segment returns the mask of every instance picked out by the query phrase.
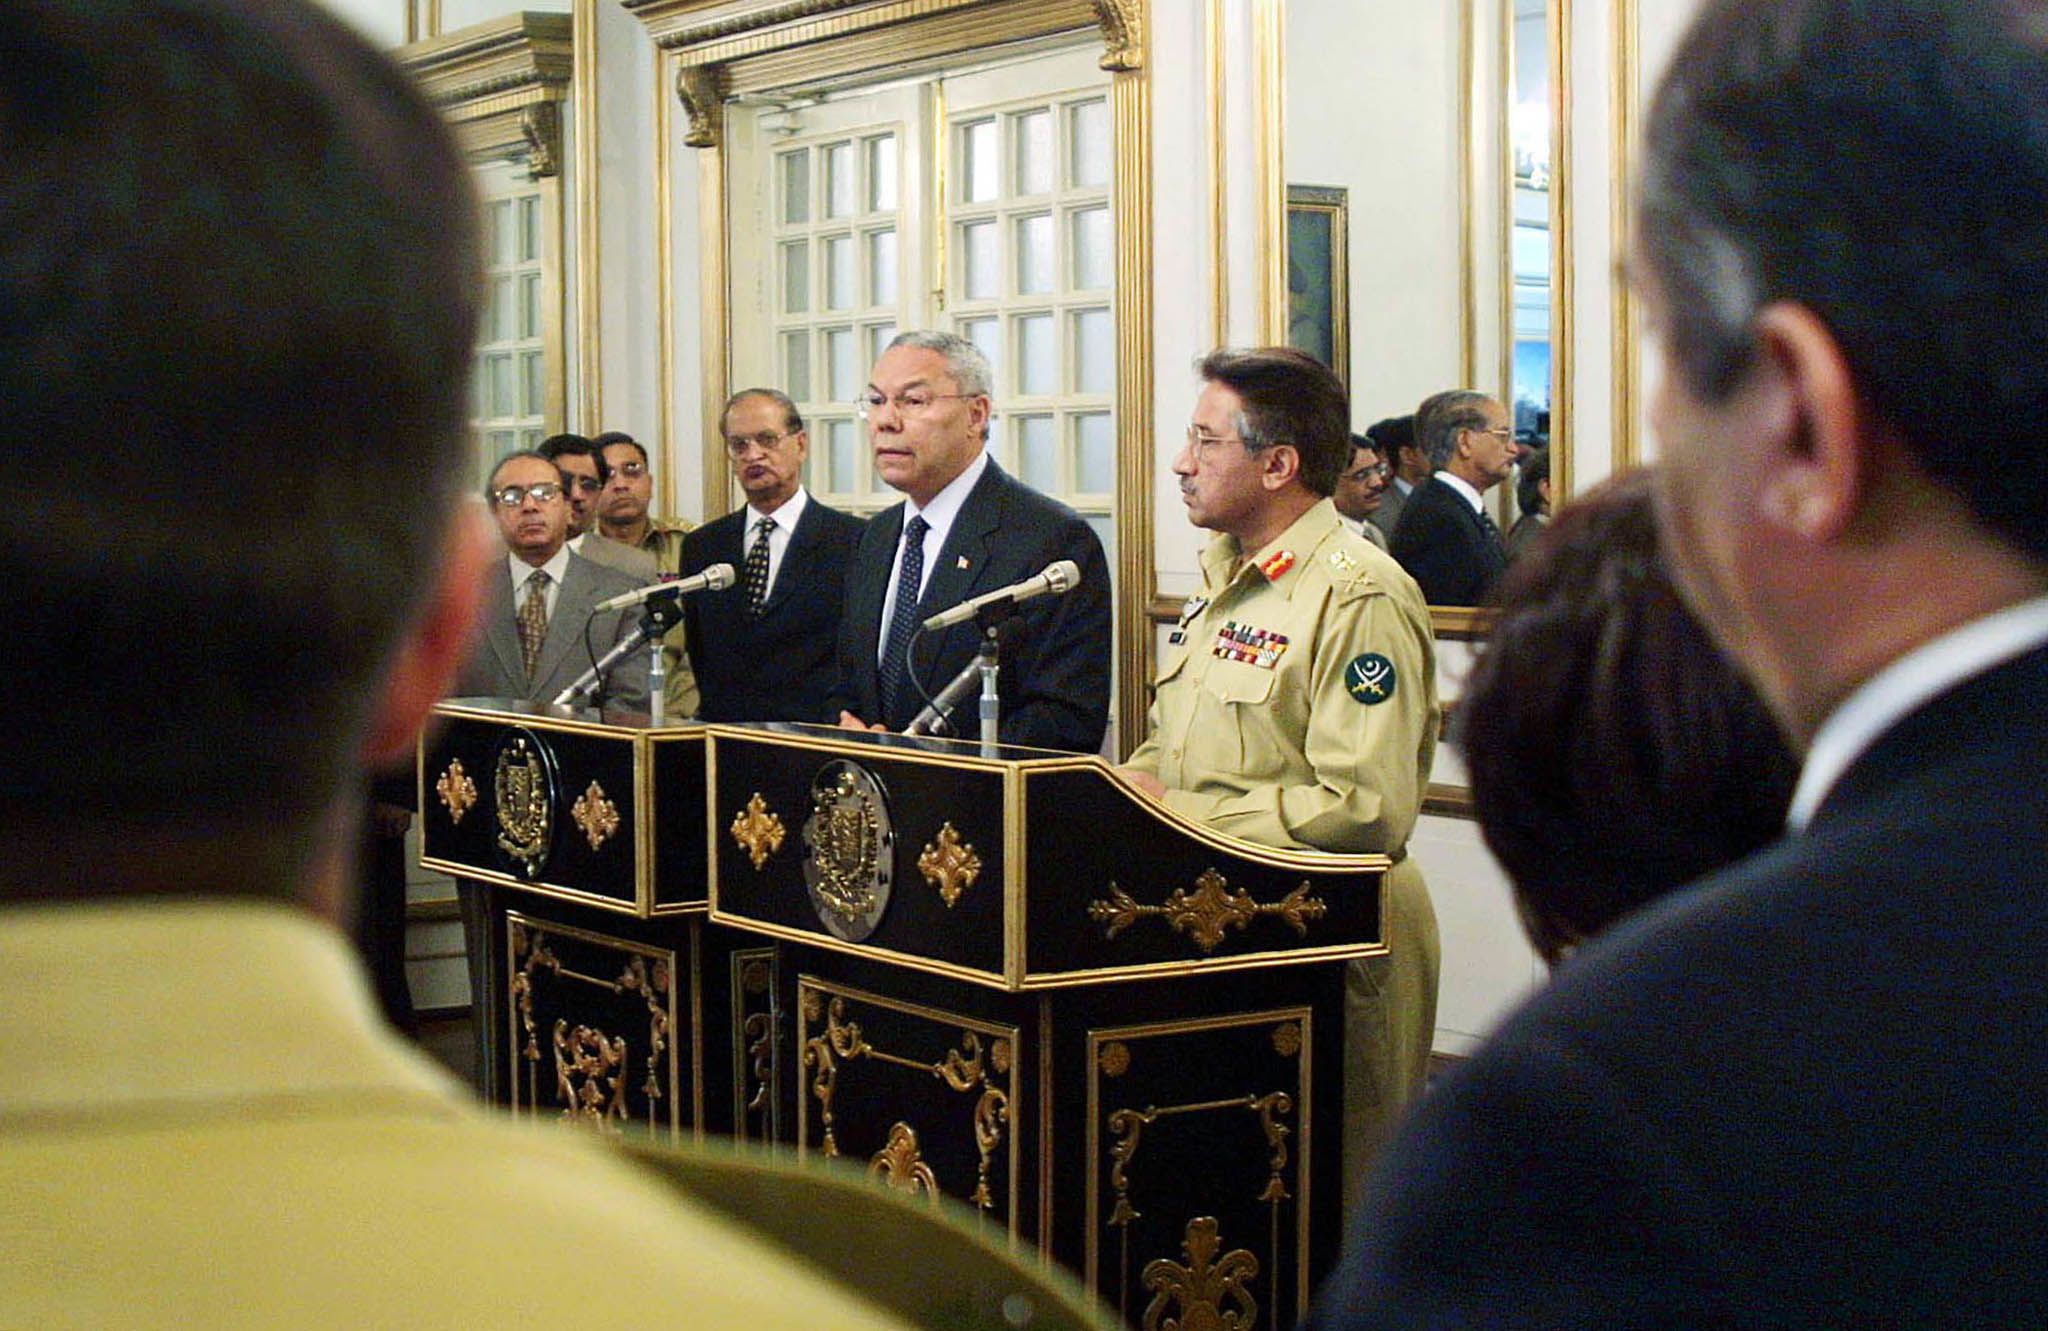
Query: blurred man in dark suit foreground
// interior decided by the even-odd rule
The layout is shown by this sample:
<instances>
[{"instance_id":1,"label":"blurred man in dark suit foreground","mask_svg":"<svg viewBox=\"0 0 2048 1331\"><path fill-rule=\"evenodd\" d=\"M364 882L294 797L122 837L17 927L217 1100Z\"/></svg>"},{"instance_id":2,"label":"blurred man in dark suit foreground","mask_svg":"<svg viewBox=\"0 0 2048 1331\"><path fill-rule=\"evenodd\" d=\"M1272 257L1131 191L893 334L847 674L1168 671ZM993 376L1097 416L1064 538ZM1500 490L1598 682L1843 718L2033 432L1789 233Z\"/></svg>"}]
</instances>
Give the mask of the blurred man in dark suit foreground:
<instances>
[{"instance_id":1,"label":"blurred man in dark suit foreground","mask_svg":"<svg viewBox=\"0 0 2048 1331\"><path fill-rule=\"evenodd\" d=\"M2031 787L2048 740L2048 455L2023 440L2048 409L2048 206L2048 4L2031 0L1713 0L1681 44L1649 120L1634 268L1666 366L1651 407L1667 465L1660 487L1663 541L1686 599L1748 674L1805 760L1782 841L1635 916L1583 948L1540 996L1430 1095L1376 1177L1315 1318L1321 1326L2038 1326L2048 1323L2048 1009L2038 1000L2048 936L2048 822Z\"/></svg>"},{"instance_id":2,"label":"blurred man in dark suit foreground","mask_svg":"<svg viewBox=\"0 0 2048 1331\"><path fill-rule=\"evenodd\" d=\"M344 934L365 764L402 756L463 655L493 548L466 495L465 400L480 283L475 201L450 133L393 66L316 7L291 0L11 0L0 13L0 311L0 441L47 502L12 506L0 546L12 619L3 665L34 692L0 733L0 1197L0 1319L19 1326L576 1326L627 1301L708 1327L893 1327L910 1303L878 1287L859 1295L587 1139L499 1123L382 1026ZM889 1251L926 1251L893 1207L863 1228ZM848 1215L782 1198L771 1221ZM940 1299L972 1285L919 1264ZM1007 1273L995 1290L1039 1290L1044 1277ZM1065 1325L1056 1291L1027 1305ZM971 1278L1004 1259L978 1249Z\"/></svg>"}]
</instances>

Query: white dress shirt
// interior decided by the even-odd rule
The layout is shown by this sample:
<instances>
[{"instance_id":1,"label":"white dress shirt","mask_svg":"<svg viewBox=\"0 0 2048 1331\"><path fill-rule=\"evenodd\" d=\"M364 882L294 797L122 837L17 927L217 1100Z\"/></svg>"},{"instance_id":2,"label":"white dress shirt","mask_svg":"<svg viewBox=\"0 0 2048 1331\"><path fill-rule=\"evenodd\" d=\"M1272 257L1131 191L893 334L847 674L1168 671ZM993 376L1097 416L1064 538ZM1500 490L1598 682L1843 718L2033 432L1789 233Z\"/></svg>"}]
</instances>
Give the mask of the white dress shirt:
<instances>
[{"instance_id":1,"label":"white dress shirt","mask_svg":"<svg viewBox=\"0 0 2048 1331\"><path fill-rule=\"evenodd\" d=\"M1829 715L1814 736L1786 819L1794 832L1803 830L1845 771L1891 727L1950 686L1991 669L2048 642L2048 597L2040 597L1985 616L1924 644L1874 674Z\"/></svg>"},{"instance_id":2,"label":"white dress shirt","mask_svg":"<svg viewBox=\"0 0 2048 1331\"><path fill-rule=\"evenodd\" d=\"M1436 478L1444 482L1466 499L1476 513L1484 514L1484 502L1481 493L1463 479L1448 471L1440 470L1433 473Z\"/></svg>"},{"instance_id":3,"label":"white dress shirt","mask_svg":"<svg viewBox=\"0 0 2048 1331\"><path fill-rule=\"evenodd\" d=\"M549 581L544 590L545 604L549 619L552 620L563 580L566 575L570 554L570 547L566 543L546 563L538 567L548 573ZM515 554L507 554L512 585L515 620L525 594L526 582L537 569Z\"/></svg>"},{"instance_id":4,"label":"white dress shirt","mask_svg":"<svg viewBox=\"0 0 2048 1331\"><path fill-rule=\"evenodd\" d=\"M769 561L767 581L762 593L764 601L772 594L782 564L797 524L808 502L807 490L800 485L792 496L770 514L750 505L746 511L746 527L743 533L743 558L751 553L756 539L755 529L762 518L767 518L775 524L769 534Z\"/></svg>"},{"instance_id":5,"label":"white dress shirt","mask_svg":"<svg viewBox=\"0 0 2048 1331\"><path fill-rule=\"evenodd\" d=\"M933 573L937 559L968 495L980 479L988 464L988 456L985 450L921 509L906 497L902 529L907 532L911 517L922 516L928 525L923 540L924 560L920 584L912 596L919 600ZM881 611L876 657L878 665L886 649L888 633L899 589L904 539L901 532L892 563L890 578Z\"/></svg>"}]
</instances>

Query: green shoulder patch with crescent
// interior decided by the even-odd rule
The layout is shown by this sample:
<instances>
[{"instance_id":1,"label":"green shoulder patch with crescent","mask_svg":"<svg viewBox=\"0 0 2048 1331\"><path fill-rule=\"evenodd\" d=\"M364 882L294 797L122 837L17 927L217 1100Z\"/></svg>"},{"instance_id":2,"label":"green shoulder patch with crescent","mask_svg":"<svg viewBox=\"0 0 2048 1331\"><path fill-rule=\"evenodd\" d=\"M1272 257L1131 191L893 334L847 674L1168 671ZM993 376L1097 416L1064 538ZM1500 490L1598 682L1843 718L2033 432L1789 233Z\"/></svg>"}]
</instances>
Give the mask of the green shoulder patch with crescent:
<instances>
[{"instance_id":1,"label":"green shoulder patch with crescent","mask_svg":"<svg viewBox=\"0 0 2048 1331\"><path fill-rule=\"evenodd\" d=\"M1396 667L1388 658L1378 653L1367 652L1358 656L1347 664L1344 674L1345 685L1351 697L1360 704L1370 706L1386 701L1394 695L1398 683Z\"/></svg>"}]
</instances>

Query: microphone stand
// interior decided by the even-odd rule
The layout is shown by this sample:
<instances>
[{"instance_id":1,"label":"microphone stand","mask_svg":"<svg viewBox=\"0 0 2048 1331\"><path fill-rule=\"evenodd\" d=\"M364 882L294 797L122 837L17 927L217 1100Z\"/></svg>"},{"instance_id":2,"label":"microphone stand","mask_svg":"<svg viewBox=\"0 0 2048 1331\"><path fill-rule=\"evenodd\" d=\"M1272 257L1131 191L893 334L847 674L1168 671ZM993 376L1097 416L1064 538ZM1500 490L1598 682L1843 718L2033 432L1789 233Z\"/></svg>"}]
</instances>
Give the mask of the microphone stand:
<instances>
[{"instance_id":1,"label":"microphone stand","mask_svg":"<svg viewBox=\"0 0 2048 1331\"><path fill-rule=\"evenodd\" d=\"M981 609L976 618L984 636L975 655L908 726L905 733L944 735L953 730L950 719L955 708L980 686L979 701L980 740L985 747L998 742L1000 704L998 693L1001 633L1016 614L1014 603L998 602Z\"/></svg>"},{"instance_id":2,"label":"microphone stand","mask_svg":"<svg viewBox=\"0 0 2048 1331\"><path fill-rule=\"evenodd\" d=\"M607 671L644 645L649 649L650 721L657 726L665 723L665 663L662 653L662 637L682 619L678 597L643 603L643 613L634 632L618 642L553 700L554 706L570 705L593 694Z\"/></svg>"}]
</instances>

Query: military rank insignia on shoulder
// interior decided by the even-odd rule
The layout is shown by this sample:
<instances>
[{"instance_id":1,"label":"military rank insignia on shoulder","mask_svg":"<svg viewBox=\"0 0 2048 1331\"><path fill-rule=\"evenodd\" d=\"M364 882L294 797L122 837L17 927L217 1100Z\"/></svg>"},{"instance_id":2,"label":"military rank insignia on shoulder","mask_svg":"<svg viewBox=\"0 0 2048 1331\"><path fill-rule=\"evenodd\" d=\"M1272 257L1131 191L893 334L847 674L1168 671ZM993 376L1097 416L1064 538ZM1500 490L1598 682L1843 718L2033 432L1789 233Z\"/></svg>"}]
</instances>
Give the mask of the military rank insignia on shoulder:
<instances>
[{"instance_id":1,"label":"military rank insignia on shoulder","mask_svg":"<svg viewBox=\"0 0 2048 1331\"><path fill-rule=\"evenodd\" d=\"M1348 692L1353 699L1363 705L1375 705L1393 697L1397 686L1397 672L1393 663L1386 657L1378 653L1364 653L1351 660L1345 668L1344 681Z\"/></svg>"},{"instance_id":2,"label":"military rank insignia on shoulder","mask_svg":"<svg viewBox=\"0 0 2048 1331\"><path fill-rule=\"evenodd\" d=\"M1283 549L1275 552L1259 565L1261 571L1268 581L1275 581L1291 569L1297 560L1293 550Z\"/></svg>"}]
</instances>

